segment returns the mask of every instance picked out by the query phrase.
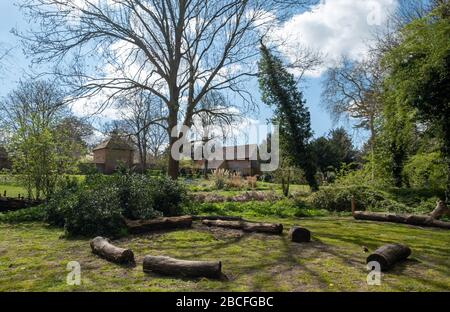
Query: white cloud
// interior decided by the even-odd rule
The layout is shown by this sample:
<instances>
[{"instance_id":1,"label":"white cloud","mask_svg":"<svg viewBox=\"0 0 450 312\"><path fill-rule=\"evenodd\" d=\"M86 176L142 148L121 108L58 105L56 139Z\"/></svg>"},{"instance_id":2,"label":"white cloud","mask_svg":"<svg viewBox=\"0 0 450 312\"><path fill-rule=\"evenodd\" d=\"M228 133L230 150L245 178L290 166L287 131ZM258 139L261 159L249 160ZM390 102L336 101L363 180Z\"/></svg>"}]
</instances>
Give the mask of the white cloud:
<instances>
[{"instance_id":1,"label":"white cloud","mask_svg":"<svg viewBox=\"0 0 450 312\"><path fill-rule=\"evenodd\" d=\"M78 99L71 104L71 109L74 114L79 117L92 117L94 116L101 119L110 120L116 120L122 118L122 111L110 104L102 109L102 105L103 105L107 96L101 93L97 95L89 98Z\"/></svg>"},{"instance_id":2,"label":"white cloud","mask_svg":"<svg viewBox=\"0 0 450 312\"><path fill-rule=\"evenodd\" d=\"M384 25L387 20L389 14L397 5L397 0L323 0L311 10L294 16L275 31L272 35L287 42L282 51L285 55L292 60L295 56L295 51L286 47L292 46L289 42L298 44L320 52L324 54L325 62L324 66L312 73L309 73L310 76L319 76L327 66L331 65L343 56L346 56L354 60L361 60L367 55L368 51L367 44L371 40L373 32Z\"/></svg>"}]
</instances>

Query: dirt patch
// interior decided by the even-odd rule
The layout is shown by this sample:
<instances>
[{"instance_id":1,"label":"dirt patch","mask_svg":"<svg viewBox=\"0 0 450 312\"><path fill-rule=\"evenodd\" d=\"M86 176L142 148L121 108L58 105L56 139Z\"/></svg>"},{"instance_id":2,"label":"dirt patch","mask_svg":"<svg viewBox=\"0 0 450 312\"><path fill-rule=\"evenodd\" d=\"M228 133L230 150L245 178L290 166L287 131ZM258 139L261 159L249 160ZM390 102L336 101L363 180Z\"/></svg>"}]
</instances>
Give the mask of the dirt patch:
<instances>
[{"instance_id":1,"label":"dirt patch","mask_svg":"<svg viewBox=\"0 0 450 312\"><path fill-rule=\"evenodd\" d=\"M193 229L204 232L208 232L209 233L217 240L238 240L242 238L245 234L244 232L240 230L230 229L218 227L209 227L200 223L193 223Z\"/></svg>"}]
</instances>

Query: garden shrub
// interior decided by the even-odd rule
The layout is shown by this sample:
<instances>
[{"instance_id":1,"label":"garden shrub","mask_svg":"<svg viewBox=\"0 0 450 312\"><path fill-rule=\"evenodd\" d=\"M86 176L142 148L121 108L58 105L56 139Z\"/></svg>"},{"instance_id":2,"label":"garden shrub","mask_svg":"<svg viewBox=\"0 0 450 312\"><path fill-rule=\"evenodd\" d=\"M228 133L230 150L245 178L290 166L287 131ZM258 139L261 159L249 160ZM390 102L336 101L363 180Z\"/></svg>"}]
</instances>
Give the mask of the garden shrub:
<instances>
[{"instance_id":1,"label":"garden shrub","mask_svg":"<svg viewBox=\"0 0 450 312\"><path fill-rule=\"evenodd\" d=\"M122 200L121 204L124 209L124 216L131 219L149 219L163 215L162 211L158 211L155 202L160 200L159 198L155 198L155 193L152 192L153 188L152 180L143 175L132 175L127 182L127 186L122 188L122 192L125 192L128 197L126 202Z\"/></svg>"},{"instance_id":2,"label":"garden shrub","mask_svg":"<svg viewBox=\"0 0 450 312\"><path fill-rule=\"evenodd\" d=\"M310 198L311 205L317 208L337 212L351 211L351 200L354 195L357 210L389 211L396 212L408 212L409 208L405 205L389 198L386 194L366 186L359 186L339 187L334 186L330 187L324 187L319 191L311 195Z\"/></svg>"},{"instance_id":3,"label":"garden shrub","mask_svg":"<svg viewBox=\"0 0 450 312\"><path fill-rule=\"evenodd\" d=\"M78 204L78 191L80 187L77 179L72 179L67 177L64 179L60 180L57 184L55 192L52 195L45 207L45 213L44 220L51 225L63 227L64 226L66 214L67 211Z\"/></svg>"},{"instance_id":4,"label":"garden shrub","mask_svg":"<svg viewBox=\"0 0 450 312\"><path fill-rule=\"evenodd\" d=\"M182 206L188 198L185 188L177 182L165 177L157 178L136 174L125 173L111 176L96 174L87 176L83 182L78 182L74 179L66 179L60 184L48 203L45 210L45 221L52 225L59 226L64 226L68 235L105 235L110 237L119 236L125 231L123 218L136 219L149 219L164 215L168 216L179 214L182 210Z\"/></svg>"},{"instance_id":5,"label":"garden shrub","mask_svg":"<svg viewBox=\"0 0 450 312\"><path fill-rule=\"evenodd\" d=\"M153 209L160 212L165 216L170 216L177 215L182 213L182 207L188 200L187 192L185 187L181 184L167 177L162 177L160 178L153 178L149 180L148 185L148 196L152 199L153 203Z\"/></svg>"},{"instance_id":6,"label":"garden shrub","mask_svg":"<svg viewBox=\"0 0 450 312\"><path fill-rule=\"evenodd\" d=\"M123 236L126 232L126 228L124 222L120 205L120 201L117 188L110 186L93 189L85 189L78 192L78 200L75 205L71 205L65 212L65 222L64 226L66 233L70 236L82 235L91 237L101 235L112 237L118 237Z\"/></svg>"},{"instance_id":7,"label":"garden shrub","mask_svg":"<svg viewBox=\"0 0 450 312\"><path fill-rule=\"evenodd\" d=\"M14 223L29 222L39 221L43 221L45 217L45 208L42 204L41 206L32 207L15 211L0 213L0 222Z\"/></svg>"},{"instance_id":8,"label":"garden shrub","mask_svg":"<svg viewBox=\"0 0 450 312\"><path fill-rule=\"evenodd\" d=\"M446 175L446 165L442 160L442 156L438 151L433 153L428 153L413 155L405 165L404 172L405 177L412 187L421 188L437 189L445 185L447 176Z\"/></svg>"},{"instance_id":9,"label":"garden shrub","mask_svg":"<svg viewBox=\"0 0 450 312\"><path fill-rule=\"evenodd\" d=\"M218 170L214 170L212 175L214 182L214 183L216 190L220 190L224 188L225 186L227 177L229 173L227 170L221 169L216 169Z\"/></svg>"}]
</instances>

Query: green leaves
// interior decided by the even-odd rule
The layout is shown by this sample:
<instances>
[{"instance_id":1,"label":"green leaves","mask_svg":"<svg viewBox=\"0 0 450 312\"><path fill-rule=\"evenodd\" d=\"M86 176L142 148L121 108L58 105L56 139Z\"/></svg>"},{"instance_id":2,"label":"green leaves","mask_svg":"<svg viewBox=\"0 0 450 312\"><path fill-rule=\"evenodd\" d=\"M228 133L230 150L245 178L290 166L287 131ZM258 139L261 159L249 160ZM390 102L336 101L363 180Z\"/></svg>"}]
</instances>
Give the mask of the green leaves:
<instances>
[{"instance_id":1,"label":"green leaves","mask_svg":"<svg viewBox=\"0 0 450 312\"><path fill-rule=\"evenodd\" d=\"M296 81L293 75L289 73L283 65L281 60L272 54L263 43L261 45L261 59L259 63L259 72L258 79L263 102L274 108L274 115L272 122L279 125L280 137L280 154L282 158L282 163L288 166L296 166L304 170L306 178L309 184L313 189L317 189L317 183L315 177L316 170L310 156L309 141L312 136L310 114L303 99L303 94L298 90Z\"/></svg>"}]
</instances>

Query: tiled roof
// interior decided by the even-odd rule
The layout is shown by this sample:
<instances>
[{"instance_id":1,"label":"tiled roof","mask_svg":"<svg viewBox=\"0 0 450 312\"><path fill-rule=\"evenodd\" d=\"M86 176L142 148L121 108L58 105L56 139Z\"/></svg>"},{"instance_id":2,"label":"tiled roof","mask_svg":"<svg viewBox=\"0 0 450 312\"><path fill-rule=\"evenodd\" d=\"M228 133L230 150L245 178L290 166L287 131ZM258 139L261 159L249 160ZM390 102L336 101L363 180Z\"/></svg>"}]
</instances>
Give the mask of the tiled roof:
<instances>
[{"instance_id":1,"label":"tiled roof","mask_svg":"<svg viewBox=\"0 0 450 312\"><path fill-rule=\"evenodd\" d=\"M123 139L117 136L113 136L104 141L98 145L93 149L94 151L104 149L125 150L129 150L133 151L135 149Z\"/></svg>"}]
</instances>

